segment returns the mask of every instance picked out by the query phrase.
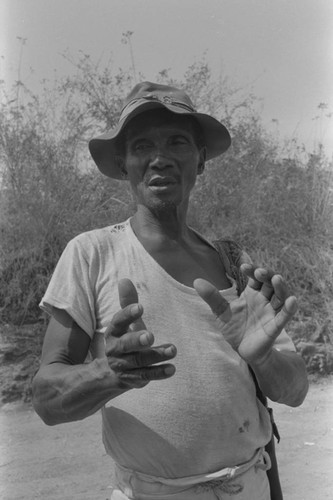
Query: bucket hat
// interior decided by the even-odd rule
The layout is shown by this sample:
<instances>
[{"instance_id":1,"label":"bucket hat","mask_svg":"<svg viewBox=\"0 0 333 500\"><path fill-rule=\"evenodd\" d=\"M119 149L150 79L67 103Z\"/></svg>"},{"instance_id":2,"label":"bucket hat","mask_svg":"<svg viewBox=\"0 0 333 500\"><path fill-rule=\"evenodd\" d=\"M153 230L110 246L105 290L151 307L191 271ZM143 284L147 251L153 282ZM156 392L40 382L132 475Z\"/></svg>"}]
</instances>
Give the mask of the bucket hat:
<instances>
[{"instance_id":1,"label":"bucket hat","mask_svg":"<svg viewBox=\"0 0 333 500\"><path fill-rule=\"evenodd\" d=\"M100 171L106 176L117 179L122 179L121 172L117 164L116 158L117 154L117 140L121 135L126 125L137 115L153 109L164 108L175 114L193 116L197 121L201 127L206 149L206 159L209 160L220 155L227 150L231 143L230 135L225 126L216 119L207 114L197 112L190 98L183 90L170 86L147 82L142 82L135 86L125 100L120 116L118 124L112 129L97 137L90 140L89 145L89 149L92 157Z\"/></svg>"}]
</instances>

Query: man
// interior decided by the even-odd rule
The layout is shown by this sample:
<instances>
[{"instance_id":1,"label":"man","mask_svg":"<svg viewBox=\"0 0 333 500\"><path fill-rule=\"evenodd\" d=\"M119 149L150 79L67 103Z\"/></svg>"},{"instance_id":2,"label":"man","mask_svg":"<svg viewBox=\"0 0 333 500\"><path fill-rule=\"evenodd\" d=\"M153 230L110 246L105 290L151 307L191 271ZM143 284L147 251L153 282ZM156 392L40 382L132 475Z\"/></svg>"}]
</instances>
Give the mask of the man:
<instances>
[{"instance_id":1,"label":"man","mask_svg":"<svg viewBox=\"0 0 333 500\"><path fill-rule=\"evenodd\" d=\"M187 225L186 218L190 194L198 176L203 173L206 161L221 154L230 146L230 137L226 128L212 117L196 112L188 96L181 89L145 82L135 86L126 101L117 127L89 143L91 154L101 172L109 177L129 180L138 209L131 219L117 225L84 233L70 242L62 255L41 304L52 316L45 338L40 369L33 384L35 410L49 425L82 419L102 408L104 442L107 453L114 458L117 480L111 499L208 499L267 500L270 496L266 471L270 466L264 447L271 437L271 425L267 410L257 399L251 367L264 394L272 400L294 406L301 404L308 390L304 364L283 328L296 311L297 305L281 276L245 263L241 269L248 278L248 285L241 297L237 297L235 282L228 273L228 265L207 240Z\"/></svg>"}]
</instances>

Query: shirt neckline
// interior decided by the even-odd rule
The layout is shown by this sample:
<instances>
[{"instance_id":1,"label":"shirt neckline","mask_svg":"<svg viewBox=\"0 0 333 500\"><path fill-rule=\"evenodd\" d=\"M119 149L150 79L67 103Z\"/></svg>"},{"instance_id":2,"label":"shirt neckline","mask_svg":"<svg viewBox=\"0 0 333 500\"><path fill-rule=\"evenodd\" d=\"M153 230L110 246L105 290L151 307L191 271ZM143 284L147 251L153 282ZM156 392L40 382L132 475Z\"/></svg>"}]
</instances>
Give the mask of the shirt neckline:
<instances>
[{"instance_id":1,"label":"shirt neckline","mask_svg":"<svg viewBox=\"0 0 333 500\"><path fill-rule=\"evenodd\" d=\"M195 289L180 282L174 278L154 259L144 247L136 235L132 227L131 222L131 218L126 220L126 225L128 232L128 236L139 249L145 255L146 259L150 261L151 266L153 266L157 272L170 282L174 286L185 292L193 295L198 296L198 295ZM233 295L236 291L236 282L227 272L226 274L228 278L231 283L231 287L224 289L218 291L224 295ZM198 237L207 243L216 250L214 246L199 233L195 229L191 228L195 233Z\"/></svg>"}]
</instances>

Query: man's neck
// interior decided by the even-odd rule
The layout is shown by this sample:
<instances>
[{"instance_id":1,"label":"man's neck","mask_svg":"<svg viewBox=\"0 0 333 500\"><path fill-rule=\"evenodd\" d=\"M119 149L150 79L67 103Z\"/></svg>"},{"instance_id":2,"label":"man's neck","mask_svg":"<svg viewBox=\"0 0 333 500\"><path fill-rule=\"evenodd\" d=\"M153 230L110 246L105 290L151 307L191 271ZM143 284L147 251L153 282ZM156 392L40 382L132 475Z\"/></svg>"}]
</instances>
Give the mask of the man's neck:
<instances>
[{"instance_id":1,"label":"man's neck","mask_svg":"<svg viewBox=\"0 0 333 500\"><path fill-rule=\"evenodd\" d=\"M157 213L139 205L135 214L131 220L131 225L134 232L139 240L150 240L154 244L164 244L168 242L184 242L189 241L191 232L186 222L186 215L177 211L177 208L163 211Z\"/></svg>"}]
</instances>

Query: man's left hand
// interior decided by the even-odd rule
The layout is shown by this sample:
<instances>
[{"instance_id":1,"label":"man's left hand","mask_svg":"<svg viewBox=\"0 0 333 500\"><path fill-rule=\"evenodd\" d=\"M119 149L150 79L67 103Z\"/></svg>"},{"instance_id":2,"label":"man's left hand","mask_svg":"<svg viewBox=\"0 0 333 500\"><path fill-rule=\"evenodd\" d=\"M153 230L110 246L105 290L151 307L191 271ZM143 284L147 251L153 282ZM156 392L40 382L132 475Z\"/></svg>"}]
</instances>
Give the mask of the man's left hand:
<instances>
[{"instance_id":1,"label":"man's left hand","mask_svg":"<svg viewBox=\"0 0 333 500\"><path fill-rule=\"evenodd\" d=\"M283 277L263 268L255 268L249 264L242 264L241 271L248 276L248 284L240 297L229 304L212 284L202 279L195 280L194 287L203 300L208 304L213 312L217 317L221 325L221 332L225 338L246 362L253 365L259 365L266 360L276 339L297 310L297 302L296 297L290 295Z\"/></svg>"}]
</instances>

